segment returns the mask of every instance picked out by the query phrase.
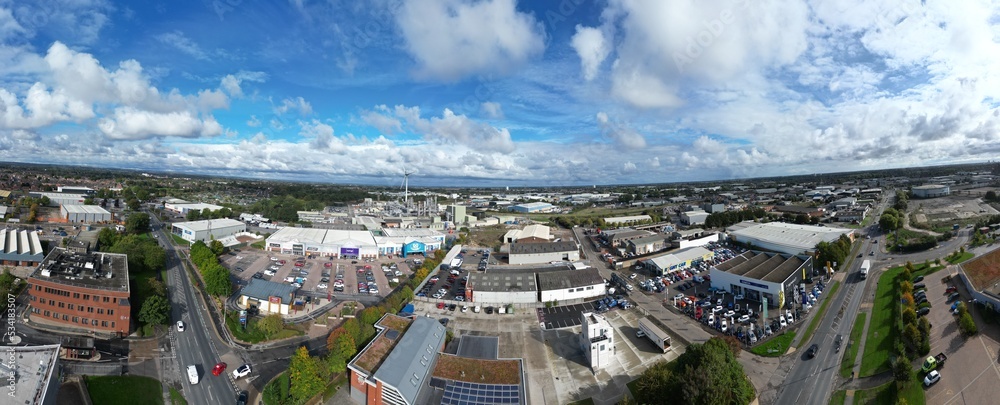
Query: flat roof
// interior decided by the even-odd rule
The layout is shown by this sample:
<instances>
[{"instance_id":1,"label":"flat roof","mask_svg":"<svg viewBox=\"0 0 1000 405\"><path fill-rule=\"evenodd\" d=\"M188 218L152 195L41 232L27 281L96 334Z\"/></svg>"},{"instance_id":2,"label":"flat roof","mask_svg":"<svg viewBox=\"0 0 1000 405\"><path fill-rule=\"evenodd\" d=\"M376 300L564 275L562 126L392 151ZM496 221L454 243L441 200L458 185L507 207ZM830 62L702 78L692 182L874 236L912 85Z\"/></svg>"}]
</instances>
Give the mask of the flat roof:
<instances>
[{"instance_id":1,"label":"flat roof","mask_svg":"<svg viewBox=\"0 0 1000 405\"><path fill-rule=\"evenodd\" d=\"M122 254L98 252L80 253L63 248L55 248L45 257L37 268L31 273L30 278L61 284L94 289L129 292L129 284L127 256Z\"/></svg>"},{"instance_id":2,"label":"flat roof","mask_svg":"<svg viewBox=\"0 0 1000 405\"><path fill-rule=\"evenodd\" d=\"M756 224L730 232L733 237L753 239L777 245L791 247L803 251L814 249L819 242L834 242L842 235L849 235L855 231L849 229L793 224L777 222Z\"/></svg>"},{"instance_id":3,"label":"flat roof","mask_svg":"<svg viewBox=\"0 0 1000 405\"><path fill-rule=\"evenodd\" d=\"M62 209L68 213L80 213L103 214L110 214L110 212L104 209L99 206L93 205L63 205Z\"/></svg>"},{"instance_id":4,"label":"flat roof","mask_svg":"<svg viewBox=\"0 0 1000 405\"><path fill-rule=\"evenodd\" d=\"M443 237L444 235L439 231L428 228L392 228L388 227L386 228L382 228L382 233L387 236L392 237L398 237L402 236L409 237Z\"/></svg>"},{"instance_id":5,"label":"flat roof","mask_svg":"<svg viewBox=\"0 0 1000 405\"><path fill-rule=\"evenodd\" d=\"M980 291L992 293L995 296L1000 296L1000 247L980 256L961 264L960 265L973 287Z\"/></svg>"},{"instance_id":6,"label":"flat roof","mask_svg":"<svg viewBox=\"0 0 1000 405\"><path fill-rule=\"evenodd\" d=\"M717 270L744 277L775 283L781 283L810 262L806 256L789 255L770 252L747 251L713 267Z\"/></svg>"},{"instance_id":7,"label":"flat roof","mask_svg":"<svg viewBox=\"0 0 1000 405\"><path fill-rule=\"evenodd\" d=\"M604 280L597 268L587 268L589 269L556 271L537 273L539 289L543 291L559 290L563 289L597 285L604 285Z\"/></svg>"},{"instance_id":8,"label":"flat roof","mask_svg":"<svg viewBox=\"0 0 1000 405\"><path fill-rule=\"evenodd\" d=\"M373 377L394 388L410 403L415 403L420 388L430 372L435 356L442 347L446 337L446 329L437 320L426 317L416 317L405 334L398 338L395 346L375 372Z\"/></svg>"},{"instance_id":9,"label":"flat roof","mask_svg":"<svg viewBox=\"0 0 1000 405\"><path fill-rule=\"evenodd\" d=\"M468 275L467 288L472 291L499 292L514 292L537 291L535 273L511 273L507 272L501 273L494 272L480 273L476 272Z\"/></svg>"},{"instance_id":10,"label":"flat roof","mask_svg":"<svg viewBox=\"0 0 1000 405\"><path fill-rule=\"evenodd\" d=\"M270 296L280 296L282 299L282 304L290 304L296 290L296 288L292 286L265 280L251 278L249 283L241 290L240 294L246 296L263 301L267 301Z\"/></svg>"},{"instance_id":11,"label":"flat roof","mask_svg":"<svg viewBox=\"0 0 1000 405\"><path fill-rule=\"evenodd\" d=\"M700 258L714 256L714 252L699 246L694 246L673 251L664 255L647 260L651 262L660 269L668 269L681 263Z\"/></svg>"},{"instance_id":12,"label":"flat roof","mask_svg":"<svg viewBox=\"0 0 1000 405\"><path fill-rule=\"evenodd\" d=\"M195 209L200 210L207 208L213 211L218 210L225 207L213 204L205 203L186 203L176 204L168 203L172 208L181 209L186 209L191 210Z\"/></svg>"},{"instance_id":13,"label":"flat roof","mask_svg":"<svg viewBox=\"0 0 1000 405\"><path fill-rule=\"evenodd\" d=\"M9 351L0 364L0 372L6 378L13 375L15 380L9 383L17 389L5 390L4 396L9 399L4 401L9 404L34 404L55 403L58 390L49 388L49 384L58 380L58 361L60 349L60 344L39 346L9 346L4 348L5 352ZM48 393L53 398L46 398Z\"/></svg>"},{"instance_id":14,"label":"flat roof","mask_svg":"<svg viewBox=\"0 0 1000 405\"><path fill-rule=\"evenodd\" d=\"M661 234L648 235L650 236L641 237L629 240L629 244L630 243L634 245L639 245L651 243L655 243L661 241L666 240L670 238L670 236Z\"/></svg>"},{"instance_id":15,"label":"flat roof","mask_svg":"<svg viewBox=\"0 0 1000 405\"><path fill-rule=\"evenodd\" d=\"M246 225L244 222L237 220L224 218L224 219L201 220L197 221L181 222L172 224L173 226L183 228L195 232L206 231L210 229L216 229L236 227L241 227L245 229Z\"/></svg>"},{"instance_id":16,"label":"flat roof","mask_svg":"<svg viewBox=\"0 0 1000 405\"><path fill-rule=\"evenodd\" d=\"M463 335L459 340L458 344L457 355L462 357L479 359L494 360L498 358L499 340L499 336L483 336Z\"/></svg>"},{"instance_id":17,"label":"flat roof","mask_svg":"<svg viewBox=\"0 0 1000 405\"><path fill-rule=\"evenodd\" d=\"M560 242L550 242L528 243L514 243L510 245L510 255L521 254L536 254L543 253L564 252L575 251L579 249L575 242L565 241Z\"/></svg>"},{"instance_id":18,"label":"flat roof","mask_svg":"<svg viewBox=\"0 0 1000 405\"><path fill-rule=\"evenodd\" d=\"M947 187L947 186L940 184L927 184L925 185L915 186L911 188L913 189L918 190L929 190Z\"/></svg>"}]
</instances>

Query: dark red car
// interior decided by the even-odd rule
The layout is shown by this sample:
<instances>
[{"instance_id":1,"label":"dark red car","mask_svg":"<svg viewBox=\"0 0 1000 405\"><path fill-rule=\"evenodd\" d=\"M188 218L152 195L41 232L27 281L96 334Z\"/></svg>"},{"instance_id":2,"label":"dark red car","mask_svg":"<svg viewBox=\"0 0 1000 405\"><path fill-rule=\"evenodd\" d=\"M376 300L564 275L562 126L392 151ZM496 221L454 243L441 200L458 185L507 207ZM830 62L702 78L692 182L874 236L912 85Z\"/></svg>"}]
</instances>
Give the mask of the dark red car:
<instances>
[{"instance_id":1,"label":"dark red car","mask_svg":"<svg viewBox=\"0 0 1000 405\"><path fill-rule=\"evenodd\" d=\"M228 365L224 362L220 362L213 367L212 372L213 376L218 376L222 374L225 370L227 366Z\"/></svg>"},{"instance_id":2,"label":"dark red car","mask_svg":"<svg viewBox=\"0 0 1000 405\"><path fill-rule=\"evenodd\" d=\"M953 286L951 286L947 288L945 292L946 294L950 294L956 292L957 292L957 287Z\"/></svg>"}]
</instances>

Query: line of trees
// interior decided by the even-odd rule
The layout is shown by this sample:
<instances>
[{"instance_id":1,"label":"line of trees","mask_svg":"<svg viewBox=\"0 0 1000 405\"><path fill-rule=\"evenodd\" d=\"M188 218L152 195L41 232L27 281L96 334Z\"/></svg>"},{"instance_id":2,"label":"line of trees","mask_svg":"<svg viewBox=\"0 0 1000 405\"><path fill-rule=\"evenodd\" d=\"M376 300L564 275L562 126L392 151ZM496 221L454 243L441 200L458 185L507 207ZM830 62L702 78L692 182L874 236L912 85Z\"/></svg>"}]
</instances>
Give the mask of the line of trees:
<instances>
[{"instance_id":1,"label":"line of trees","mask_svg":"<svg viewBox=\"0 0 1000 405\"><path fill-rule=\"evenodd\" d=\"M148 237L149 225L149 215L136 213L130 216L126 221L126 232L120 233L110 227L101 229L98 234L98 243L100 251L127 255L129 273L130 289L133 293L133 317L145 325L163 325L169 322L170 305L166 295L166 286L159 276L166 264L166 252L157 242Z\"/></svg>"},{"instance_id":2,"label":"line of trees","mask_svg":"<svg viewBox=\"0 0 1000 405\"><path fill-rule=\"evenodd\" d=\"M217 253L202 241L197 241L191 246L190 253L190 257L202 276L205 283L206 291L211 295L218 297L225 297L232 293L232 284L229 275L229 271L219 263L218 256L221 252ZM222 246L220 241L217 246ZM211 241L214 243L219 241Z\"/></svg>"},{"instance_id":3,"label":"line of trees","mask_svg":"<svg viewBox=\"0 0 1000 405\"><path fill-rule=\"evenodd\" d=\"M233 216L233 212L230 208L224 207L215 211L208 208L205 208L201 210L189 210L186 215L186 219L189 221L203 220L212 219L229 218Z\"/></svg>"},{"instance_id":4,"label":"line of trees","mask_svg":"<svg viewBox=\"0 0 1000 405\"><path fill-rule=\"evenodd\" d=\"M817 256L814 267L819 268L825 266L828 262L832 265L836 263L841 266L846 261L847 257L850 253L851 245L851 240L845 235L841 235L835 242L821 242L816 246Z\"/></svg>"},{"instance_id":5,"label":"line of trees","mask_svg":"<svg viewBox=\"0 0 1000 405\"><path fill-rule=\"evenodd\" d=\"M738 211L726 211L709 214L705 221L705 228L724 228L743 221L754 220L766 217L767 213L761 208L757 207L743 209Z\"/></svg>"}]
</instances>

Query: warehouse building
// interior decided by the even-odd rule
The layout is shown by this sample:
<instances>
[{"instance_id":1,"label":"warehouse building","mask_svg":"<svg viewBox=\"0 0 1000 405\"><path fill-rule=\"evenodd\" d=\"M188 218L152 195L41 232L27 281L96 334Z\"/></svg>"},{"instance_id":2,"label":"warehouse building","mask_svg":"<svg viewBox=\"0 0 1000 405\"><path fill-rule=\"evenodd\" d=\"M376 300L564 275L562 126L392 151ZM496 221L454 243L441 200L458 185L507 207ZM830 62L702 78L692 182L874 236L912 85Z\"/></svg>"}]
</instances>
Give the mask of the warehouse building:
<instances>
[{"instance_id":1,"label":"warehouse building","mask_svg":"<svg viewBox=\"0 0 1000 405\"><path fill-rule=\"evenodd\" d=\"M539 298L535 274L532 270L523 272L505 271L503 272L469 273L466 288L466 298L478 303L497 304L524 303L537 303Z\"/></svg>"},{"instance_id":2,"label":"warehouse building","mask_svg":"<svg viewBox=\"0 0 1000 405\"><path fill-rule=\"evenodd\" d=\"M131 333L131 311L127 258L124 254L92 252L82 253L62 248L55 248L45 258L39 266L28 278L28 292L31 305L29 321L58 327L68 333L81 334L96 334L108 337L124 337Z\"/></svg>"},{"instance_id":3,"label":"warehouse building","mask_svg":"<svg viewBox=\"0 0 1000 405\"><path fill-rule=\"evenodd\" d=\"M190 211L194 210L200 212L207 208L211 211L216 211L225 208L218 205L203 203L181 203L177 204L173 203L164 203L164 209L177 214L186 215Z\"/></svg>"},{"instance_id":4,"label":"warehouse building","mask_svg":"<svg viewBox=\"0 0 1000 405\"><path fill-rule=\"evenodd\" d=\"M576 261L580 260L579 248L575 242L564 242L538 243L515 243L510 245L509 259L509 263L513 265L536 264L548 263L556 261Z\"/></svg>"},{"instance_id":5,"label":"warehouse building","mask_svg":"<svg viewBox=\"0 0 1000 405\"><path fill-rule=\"evenodd\" d=\"M915 198L932 198L946 196L950 194L950 187L946 185L934 184L930 184L912 187L911 192Z\"/></svg>"},{"instance_id":6,"label":"warehouse building","mask_svg":"<svg viewBox=\"0 0 1000 405\"><path fill-rule=\"evenodd\" d=\"M9 404L44 405L56 405L60 383L60 367L59 362L60 344L29 346L12 345L4 348L4 361L0 362L0 373L9 383L9 389L5 389L4 397L8 398L5 402Z\"/></svg>"},{"instance_id":7,"label":"warehouse building","mask_svg":"<svg viewBox=\"0 0 1000 405\"><path fill-rule=\"evenodd\" d=\"M533 203L528 203L512 205L508 208L511 211L522 213L526 213L547 212L553 209L555 207L549 203L539 202L531 202Z\"/></svg>"},{"instance_id":8,"label":"warehouse building","mask_svg":"<svg viewBox=\"0 0 1000 405\"><path fill-rule=\"evenodd\" d=\"M523 229L513 229L505 233L503 240L504 243L548 242L553 239L548 226L537 224L533 224L524 227Z\"/></svg>"},{"instance_id":9,"label":"warehouse building","mask_svg":"<svg viewBox=\"0 0 1000 405\"><path fill-rule=\"evenodd\" d=\"M576 299L586 299L606 295L606 289L604 280L596 268L586 268L588 269L538 272L537 276L541 302L559 301L564 302Z\"/></svg>"},{"instance_id":10,"label":"warehouse building","mask_svg":"<svg viewBox=\"0 0 1000 405\"><path fill-rule=\"evenodd\" d=\"M85 194L73 193L40 192L30 192L29 196L37 198L46 197L49 199L48 206L77 205L84 205L85 200L91 196Z\"/></svg>"},{"instance_id":11,"label":"warehouse building","mask_svg":"<svg viewBox=\"0 0 1000 405\"><path fill-rule=\"evenodd\" d=\"M404 257L414 254L418 254L425 255L429 253L442 248L445 243L445 235L439 231L433 229L423 228L384 228L381 230L382 236L376 236L375 239L378 246L378 253L382 255L398 255Z\"/></svg>"},{"instance_id":12,"label":"warehouse building","mask_svg":"<svg viewBox=\"0 0 1000 405\"><path fill-rule=\"evenodd\" d=\"M350 386L350 396L354 402L371 405L392 404L417 405L420 392L428 389L426 383L439 354L443 350L446 336L446 329L437 320L427 317L404 318L386 313L375 325L378 334L360 351L348 365Z\"/></svg>"},{"instance_id":13,"label":"warehouse building","mask_svg":"<svg viewBox=\"0 0 1000 405\"><path fill-rule=\"evenodd\" d=\"M762 303L765 298L770 308L783 308L796 296L800 283L812 272L812 257L807 255L794 255L754 251L747 251L731 259L711 267L710 272L712 287L736 294L742 294L749 300Z\"/></svg>"},{"instance_id":14,"label":"warehouse building","mask_svg":"<svg viewBox=\"0 0 1000 405\"><path fill-rule=\"evenodd\" d=\"M626 243L626 248L628 252L637 255L642 255L659 251L670 247L671 243L668 235L660 234L651 235L629 240Z\"/></svg>"},{"instance_id":15,"label":"warehouse building","mask_svg":"<svg viewBox=\"0 0 1000 405\"><path fill-rule=\"evenodd\" d=\"M704 261L708 261L714 257L714 252L702 247L696 246L675 250L661 256L642 261L643 265L647 270L656 275L664 275L689 268L692 264Z\"/></svg>"},{"instance_id":16,"label":"warehouse building","mask_svg":"<svg viewBox=\"0 0 1000 405\"><path fill-rule=\"evenodd\" d=\"M249 283L240 291L239 305L245 309L257 309L262 315L273 314L289 315L296 288L290 285L258 279L251 278Z\"/></svg>"},{"instance_id":17,"label":"warehouse building","mask_svg":"<svg viewBox=\"0 0 1000 405\"><path fill-rule=\"evenodd\" d=\"M207 243L211 240L217 240L246 231L246 224L241 221L230 219L216 219L212 220L205 220L175 223L171 225L171 233L180 237L192 243L196 241L202 241Z\"/></svg>"},{"instance_id":18,"label":"warehouse building","mask_svg":"<svg viewBox=\"0 0 1000 405\"><path fill-rule=\"evenodd\" d=\"M73 223L96 223L111 222L113 218L112 214L106 210L96 205L63 205L60 210L62 218L68 222Z\"/></svg>"},{"instance_id":19,"label":"warehouse building","mask_svg":"<svg viewBox=\"0 0 1000 405\"><path fill-rule=\"evenodd\" d=\"M11 229L0 229L0 265L7 266L21 266L30 267L37 266L44 258L44 254L40 240L36 231L32 231Z\"/></svg>"},{"instance_id":20,"label":"warehouse building","mask_svg":"<svg viewBox=\"0 0 1000 405\"><path fill-rule=\"evenodd\" d=\"M272 234L266 241L266 249L272 252L299 255L312 255L345 258L374 258L378 256L378 246L371 232L364 230L351 230L285 227Z\"/></svg>"},{"instance_id":21,"label":"warehouse building","mask_svg":"<svg viewBox=\"0 0 1000 405\"><path fill-rule=\"evenodd\" d=\"M698 210L693 211L689 211L681 213L680 218L683 223L687 225L700 225L704 224L707 218L710 214L704 211Z\"/></svg>"},{"instance_id":22,"label":"warehouse building","mask_svg":"<svg viewBox=\"0 0 1000 405\"><path fill-rule=\"evenodd\" d=\"M618 226L635 224L639 223L652 222L652 218L648 215L637 215L633 216L628 216L612 217L604 218L604 222L610 226Z\"/></svg>"},{"instance_id":23,"label":"warehouse building","mask_svg":"<svg viewBox=\"0 0 1000 405\"><path fill-rule=\"evenodd\" d=\"M612 246L617 247L623 247L626 245L627 241L654 235L654 233L649 231L632 229L633 228L620 228L622 229L606 230L601 232L601 237Z\"/></svg>"},{"instance_id":24,"label":"warehouse building","mask_svg":"<svg viewBox=\"0 0 1000 405\"><path fill-rule=\"evenodd\" d=\"M793 224L777 222L763 223L757 223L750 221L745 221L732 226L728 229L730 238L735 241L759 249L795 255L816 251L815 246L821 242L834 242L843 235L853 238L854 231L850 229Z\"/></svg>"},{"instance_id":25,"label":"warehouse building","mask_svg":"<svg viewBox=\"0 0 1000 405\"><path fill-rule=\"evenodd\" d=\"M96 193L96 190L88 187L80 186L57 186L57 192L62 193L84 194L88 195Z\"/></svg>"}]
</instances>

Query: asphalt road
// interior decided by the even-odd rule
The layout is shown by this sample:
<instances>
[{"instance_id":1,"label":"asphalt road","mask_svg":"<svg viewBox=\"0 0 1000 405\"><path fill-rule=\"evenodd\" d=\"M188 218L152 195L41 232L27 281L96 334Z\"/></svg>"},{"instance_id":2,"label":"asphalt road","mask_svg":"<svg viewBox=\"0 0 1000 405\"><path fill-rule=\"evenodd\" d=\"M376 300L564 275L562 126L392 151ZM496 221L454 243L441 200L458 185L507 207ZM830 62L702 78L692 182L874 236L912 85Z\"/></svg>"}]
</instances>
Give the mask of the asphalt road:
<instances>
[{"instance_id":1,"label":"asphalt road","mask_svg":"<svg viewBox=\"0 0 1000 405\"><path fill-rule=\"evenodd\" d=\"M155 232L167 253L167 283L171 304L171 319L173 324L182 319L186 327L184 332L177 332L176 327L172 326L170 332L171 351L176 354L177 364L175 376L183 389L183 393L189 404L222 404L235 402L236 390L231 381L231 371L240 364L230 364L224 374L217 376L211 375L211 370L221 359L218 348L227 348L224 343L215 339L209 325L211 319L199 302L190 281L172 244L168 243L169 234L161 228ZM186 369L190 365L195 365L199 372L199 383L191 385L188 379ZM161 223L151 214L154 224L159 228ZM169 372L163 369L164 376Z\"/></svg>"}]
</instances>

